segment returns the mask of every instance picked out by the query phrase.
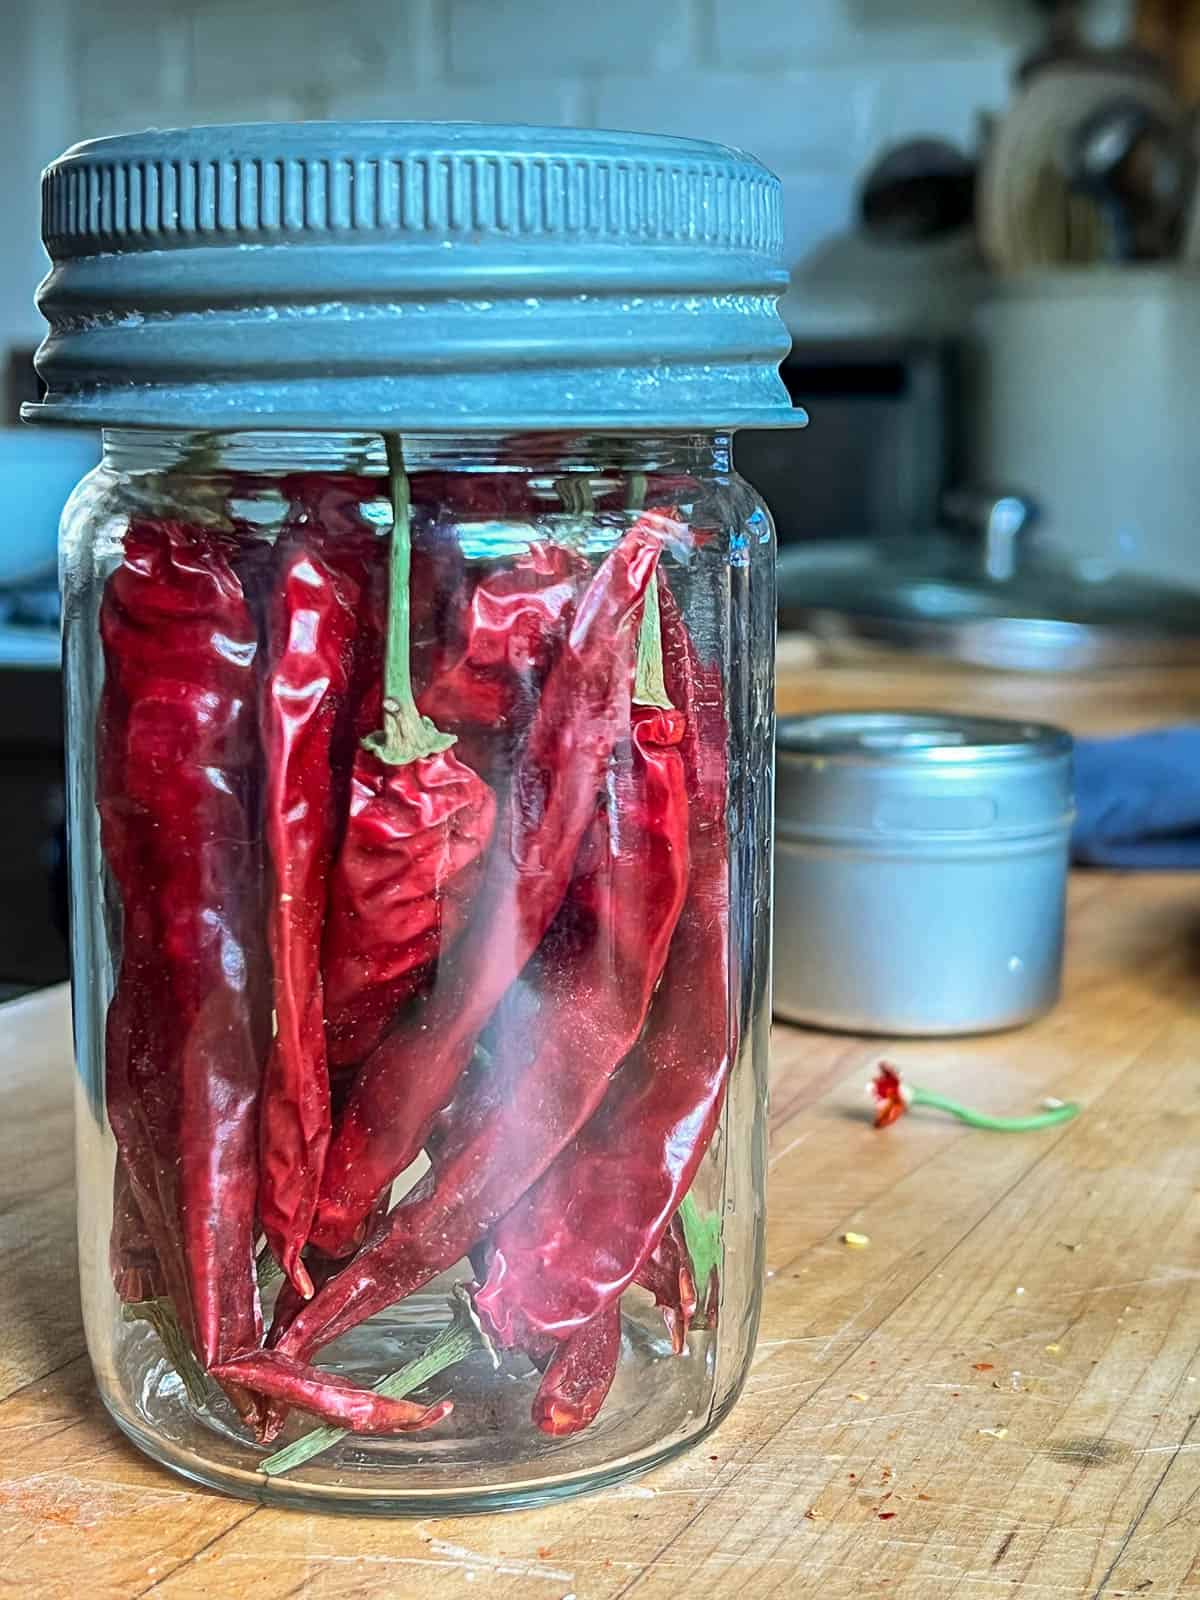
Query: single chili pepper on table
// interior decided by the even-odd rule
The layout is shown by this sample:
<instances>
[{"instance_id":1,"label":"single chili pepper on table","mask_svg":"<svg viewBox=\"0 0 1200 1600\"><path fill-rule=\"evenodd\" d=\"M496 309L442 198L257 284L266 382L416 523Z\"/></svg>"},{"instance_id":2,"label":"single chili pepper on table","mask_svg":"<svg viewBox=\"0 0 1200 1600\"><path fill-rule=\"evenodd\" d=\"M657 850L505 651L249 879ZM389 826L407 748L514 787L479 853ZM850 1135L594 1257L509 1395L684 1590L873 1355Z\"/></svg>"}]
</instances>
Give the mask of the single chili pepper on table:
<instances>
[{"instance_id":1,"label":"single chili pepper on table","mask_svg":"<svg viewBox=\"0 0 1200 1600\"><path fill-rule=\"evenodd\" d=\"M564 1339L615 1300L642 1270L688 1191L716 1126L734 1050L728 965L729 871L725 805L726 723L720 674L702 665L668 589L660 587L667 692L686 717L683 753L688 779L691 863L689 891L643 1041L614 1080L599 1111L541 1179L493 1232L489 1277L475 1297L477 1307L501 1345L519 1345L545 1334Z\"/></svg>"},{"instance_id":2,"label":"single chili pepper on table","mask_svg":"<svg viewBox=\"0 0 1200 1600\"><path fill-rule=\"evenodd\" d=\"M361 1235L362 1221L378 1194L399 1175L423 1146L437 1113L451 1100L481 1032L510 985L541 942L562 903L582 838L592 820L614 747L628 723L633 621L643 600L665 536L678 528L660 512L640 517L598 569L580 603L567 638L548 675L513 774L508 799L473 912L473 920L428 1003L381 1042L360 1069L329 1152L313 1241L329 1254L345 1254Z\"/></svg>"},{"instance_id":3,"label":"single chili pepper on table","mask_svg":"<svg viewBox=\"0 0 1200 1600\"><path fill-rule=\"evenodd\" d=\"M418 711L412 688L410 645L411 523L407 481L398 443L391 443L393 518L386 655L383 668L382 731L367 735L354 756L347 823L331 879L322 953L331 1059L336 1066L361 1060L375 1047L400 1006L417 991L431 966L458 937L474 899L495 820L495 797L480 777L450 752L455 740Z\"/></svg>"},{"instance_id":4,"label":"single chili pepper on table","mask_svg":"<svg viewBox=\"0 0 1200 1600\"><path fill-rule=\"evenodd\" d=\"M260 1115L260 1221L273 1255L301 1295L311 1295L313 1287L300 1253L308 1237L331 1129L329 1070L326 1061L321 949L335 836L335 792L330 772L339 721L345 722L360 609L370 572L364 535L347 542L308 526L284 531L275 548L266 613L266 661L260 696L259 720L265 764L264 832L270 870L267 935L274 977L275 1036L266 1062Z\"/></svg>"},{"instance_id":5,"label":"single chili pepper on table","mask_svg":"<svg viewBox=\"0 0 1200 1600\"><path fill-rule=\"evenodd\" d=\"M257 635L235 566L236 543L220 532L165 522L132 524L125 536L123 560L108 580L100 613L107 679L126 710L120 725L103 730L105 740L119 740L120 791L109 791L102 806L102 829L116 821L141 876L123 895L126 917L142 923L139 903L152 909L158 947L153 969L162 1027L132 1089L157 1140L153 1155L164 1214L179 1228L189 1304L187 1322L206 1370L258 1345L261 1329L254 1261L260 1040L265 1032L255 1008L263 989L255 964L262 937L255 923L262 872L252 816L257 779L255 664Z\"/></svg>"},{"instance_id":6,"label":"single chili pepper on table","mask_svg":"<svg viewBox=\"0 0 1200 1600\"><path fill-rule=\"evenodd\" d=\"M882 1061L867 1091L877 1106L874 1125L877 1129L890 1126L912 1106L924 1106L943 1111L972 1127L988 1131L1013 1132L1037 1131L1062 1124L1078 1115L1081 1108L1077 1103L1050 1099L1043 1102L1043 1111L1022 1117L996 1117L976 1111L946 1097L910 1084L901 1078L900 1070Z\"/></svg>"}]
</instances>

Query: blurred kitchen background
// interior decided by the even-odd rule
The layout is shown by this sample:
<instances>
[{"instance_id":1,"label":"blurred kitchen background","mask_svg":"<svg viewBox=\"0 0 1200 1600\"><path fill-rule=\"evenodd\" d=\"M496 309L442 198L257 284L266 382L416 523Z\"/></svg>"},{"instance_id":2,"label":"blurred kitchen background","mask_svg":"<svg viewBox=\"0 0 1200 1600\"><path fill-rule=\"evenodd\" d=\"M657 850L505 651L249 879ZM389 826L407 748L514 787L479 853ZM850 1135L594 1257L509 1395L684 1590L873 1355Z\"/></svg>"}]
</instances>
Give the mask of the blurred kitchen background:
<instances>
[{"instance_id":1,"label":"blurred kitchen background","mask_svg":"<svg viewBox=\"0 0 1200 1600\"><path fill-rule=\"evenodd\" d=\"M32 296L45 265L38 241L38 169L74 140L152 125L326 117L479 119L607 126L713 138L753 150L783 178L790 286L783 306L795 343L784 376L813 419L806 433L740 438L738 461L768 497L780 528L782 653L789 664L843 672L847 698L878 699L879 663L910 665L913 701L953 703L961 673L988 674L995 708L1054 716L1059 697L1127 702L1143 722L1160 720L1200 679L1200 548L1193 528L1200 484L1193 418L1200 313L1199 0L605 0L21 0L6 0L0 68L0 374L4 378L0 470L8 523L0 548L0 995L60 978L67 971L60 912L62 791L53 541L58 506L98 443L16 427L19 402L37 391L31 353L42 333Z\"/></svg>"}]
</instances>

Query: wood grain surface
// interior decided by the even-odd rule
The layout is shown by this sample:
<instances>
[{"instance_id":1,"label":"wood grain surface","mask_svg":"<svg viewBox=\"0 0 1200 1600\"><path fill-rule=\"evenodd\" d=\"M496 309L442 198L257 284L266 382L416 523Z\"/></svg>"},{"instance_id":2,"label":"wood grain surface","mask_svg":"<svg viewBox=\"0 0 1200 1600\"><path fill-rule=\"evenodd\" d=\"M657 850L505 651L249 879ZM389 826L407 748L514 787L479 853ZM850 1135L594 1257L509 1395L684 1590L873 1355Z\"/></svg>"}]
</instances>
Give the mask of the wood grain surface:
<instances>
[{"instance_id":1,"label":"wood grain surface","mask_svg":"<svg viewBox=\"0 0 1200 1600\"><path fill-rule=\"evenodd\" d=\"M914 1600L1200 1595L1200 877L1091 875L1072 882L1066 997L1036 1026L993 1038L898 1044L777 1029L774 1049L767 1286L761 1336L745 1395L708 1444L641 1481L550 1509L473 1519L381 1522L266 1510L197 1490L140 1456L107 1421L92 1388L79 1324L70 1161L71 1062L65 990L48 991L0 1011L0 1595L97 1600L266 1600L383 1597L561 1600L893 1596ZM914 1081L998 1112L1026 1112L1047 1094L1081 1099L1085 1113L1066 1127L1020 1137L972 1132L935 1114L917 1111L882 1133L871 1128L863 1085L884 1053ZM847 1248L847 1231L867 1235L867 1248Z\"/></svg>"},{"instance_id":2,"label":"wood grain surface","mask_svg":"<svg viewBox=\"0 0 1200 1600\"><path fill-rule=\"evenodd\" d=\"M807 713L829 709L899 708L962 711L1054 722L1079 735L1098 735L1200 719L1200 666L1166 670L1034 673L989 670L875 649L834 661L828 658L827 647L804 635L784 634L779 638L779 713Z\"/></svg>"}]
</instances>

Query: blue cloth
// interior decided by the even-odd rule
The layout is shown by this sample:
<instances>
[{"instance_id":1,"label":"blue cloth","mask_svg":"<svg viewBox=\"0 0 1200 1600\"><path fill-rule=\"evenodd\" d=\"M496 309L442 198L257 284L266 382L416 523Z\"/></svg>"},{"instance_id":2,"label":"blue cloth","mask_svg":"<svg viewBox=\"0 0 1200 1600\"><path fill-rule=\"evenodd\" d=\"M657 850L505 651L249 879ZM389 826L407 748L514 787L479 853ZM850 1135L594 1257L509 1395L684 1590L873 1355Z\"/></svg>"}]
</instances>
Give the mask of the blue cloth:
<instances>
[{"instance_id":1,"label":"blue cloth","mask_svg":"<svg viewBox=\"0 0 1200 1600\"><path fill-rule=\"evenodd\" d=\"M1143 869L1200 869L1200 725L1157 730L1107 740L1079 740L1075 750L1075 782L1077 817L1072 837L1072 859L1082 864Z\"/></svg>"}]
</instances>

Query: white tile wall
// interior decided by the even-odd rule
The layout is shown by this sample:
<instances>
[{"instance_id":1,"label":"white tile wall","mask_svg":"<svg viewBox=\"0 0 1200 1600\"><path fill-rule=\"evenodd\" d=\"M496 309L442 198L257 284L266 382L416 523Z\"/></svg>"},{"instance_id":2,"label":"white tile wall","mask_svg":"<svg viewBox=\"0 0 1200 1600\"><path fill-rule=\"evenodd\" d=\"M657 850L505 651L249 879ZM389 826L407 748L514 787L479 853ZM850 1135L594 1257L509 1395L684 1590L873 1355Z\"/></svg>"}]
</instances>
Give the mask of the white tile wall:
<instances>
[{"instance_id":1,"label":"white tile wall","mask_svg":"<svg viewBox=\"0 0 1200 1600\"><path fill-rule=\"evenodd\" d=\"M596 125L640 131L652 131L715 140L749 150L777 170L807 165L845 167L848 153L861 151L868 136L878 91L877 80L853 67L833 66L825 69L755 73L708 70L675 72L668 80L646 77L604 77L594 87L591 106Z\"/></svg>"},{"instance_id":2,"label":"white tile wall","mask_svg":"<svg viewBox=\"0 0 1200 1600\"><path fill-rule=\"evenodd\" d=\"M532 66L542 75L593 74L635 70L668 73L685 64L691 56L693 8L689 0L518 0L448 0L449 64L452 75L492 82L510 74L528 76Z\"/></svg>"},{"instance_id":3,"label":"white tile wall","mask_svg":"<svg viewBox=\"0 0 1200 1600\"><path fill-rule=\"evenodd\" d=\"M714 138L753 150L778 171L785 183L787 247L793 261L849 222L862 169L885 144L912 134L941 134L964 144L973 139L978 112L1003 106L1012 62L1034 25L1029 0L2 0L7 28L16 15L44 35L47 15L56 14L57 49L35 49L36 68L15 114L30 124L9 146L13 153L36 145L47 127L62 128L69 139L157 124L297 117L353 116L532 121L645 129ZM9 214L36 177L27 160L0 151L0 214ZM34 282L26 247L6 236L0 238L0 284ZM1130 0L1090 0L1112 37ZM0 306L0 332L30 318L13 312L11 292Z\"/></svg>"},{"instance_id":4,"label":"white tile wall","mask_svg":"<svg viewBox=\"0 0 1200 1600\"><path fill-rule=\"evenodd\" d=\"M901 0L734 0L716 6L713 35L714 56L725 65L768 68L784 60L816 63L890 59L945 55L972 46L983 52L1010 47L1021 18L1021 6L999 0Z\"/></svg>"}]
</instances>

